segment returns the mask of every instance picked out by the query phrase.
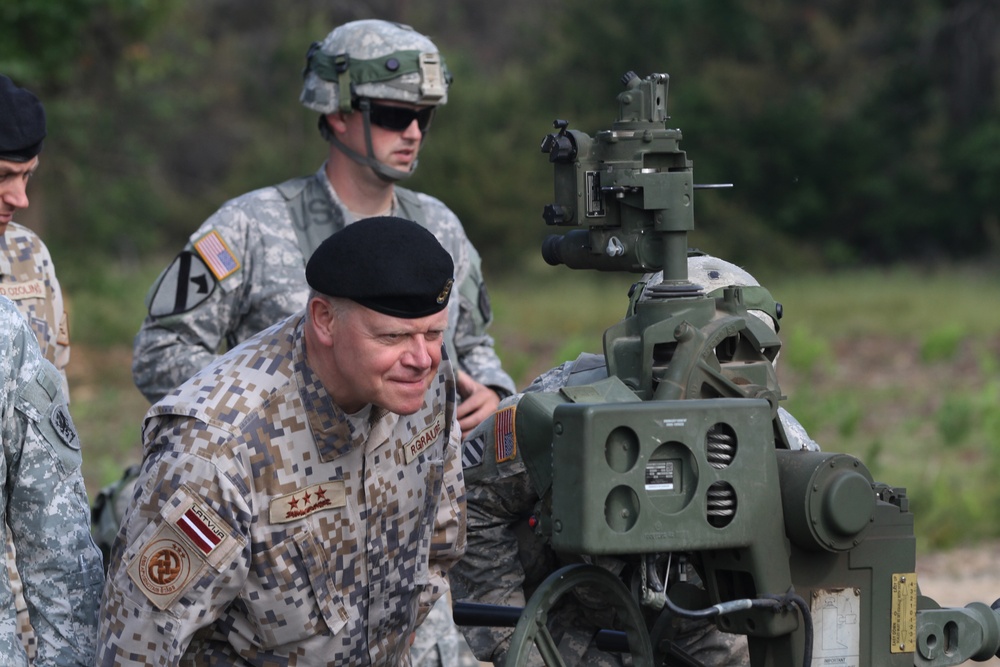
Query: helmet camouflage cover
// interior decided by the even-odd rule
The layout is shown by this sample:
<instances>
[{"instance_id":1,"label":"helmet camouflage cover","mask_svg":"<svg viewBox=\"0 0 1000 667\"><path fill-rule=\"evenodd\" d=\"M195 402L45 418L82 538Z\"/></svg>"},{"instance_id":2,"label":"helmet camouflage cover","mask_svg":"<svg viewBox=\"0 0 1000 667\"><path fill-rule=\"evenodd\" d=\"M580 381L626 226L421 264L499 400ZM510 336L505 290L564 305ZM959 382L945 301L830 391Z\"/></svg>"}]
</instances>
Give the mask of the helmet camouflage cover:
<instances>
[{"instance_id":1,"label":"helmet camouflage cover","mask_svg":"<svg viewBox=\"0 0 1000 667\"><path fill-rule=\"evenodd\" d=\"M314 43L309 49L304 75L305 79L300 99L305 106L322 114L351 110L352 96L400 101L423 105L439 105L447 103L447 92L451 77L438 50L431 40L407 25L379 20L360 20L345 24L335 29L321 42ZM340 95L345 86L352 91L352 95Z\"/></svg>"}]
</instances>

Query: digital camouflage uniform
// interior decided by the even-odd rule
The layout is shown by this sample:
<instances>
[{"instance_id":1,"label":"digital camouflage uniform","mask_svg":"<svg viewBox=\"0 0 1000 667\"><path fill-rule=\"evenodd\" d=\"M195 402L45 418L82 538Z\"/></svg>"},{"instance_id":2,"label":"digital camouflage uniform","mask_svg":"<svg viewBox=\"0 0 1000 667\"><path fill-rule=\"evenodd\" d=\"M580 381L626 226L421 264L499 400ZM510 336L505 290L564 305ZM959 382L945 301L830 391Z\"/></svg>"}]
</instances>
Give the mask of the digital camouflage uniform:
<instances>
[{"instance_id":1,"label":"digital camouflage uniform","mask_svg":"<svg viewBox=\"0 0 1000 667\"><path fill-rule=\"evenodd\" d=\"M68 388L65 381L65 370L70 358L70 346L67 314L64 307L63 297L50 254L42 240L31 230L12 221L4 234L0 235L0 295L11 299L28 321L45 358L54 364L63 377L63 387L68 398Z\"/></svg>"},{"instance_id":2,"label":"digital camouflage uniform","mask_svg":"<svg viewBox=\"0 0 1000 667\"><path fill-rule=\"evenodd\" d=\"M404 417L371 406L353 415L343 414L304 359L304 314L297 314L251 338L213 363L149 410L143 428L145 452L136 499L126 514L114 549L102 607L97 665L329 665L409 665L407 641L418 619L447 588L446 570L464 553L465 518L454 378L448 360L444 358L420 411Z\"/></svg>"},{"instance_id":3,"label":"digital camouflage uniform","mask_svg":"<svg viewBox=\"0 0 1000 667\"><path fill-rule=\"evenodd\" d=\"M0 458L0 483L3 493L1 528L6 542L8 530L17 551L17 566L36 639L35 665L92 665L94 657L94 645L103 574L101 557L91 538L88 501L82 473L80 444L61 387L61 378L53 366L42 357L35 337L13 303L0 297L0 328L5 334L0 340L0 439L3 443ZM28 660L16 631L15 606L6 571L0 577L0 653L5 665L26 665Z\"/></svg>"},{"instance_id":4,"label":"digital camouflage uniform","mask_svg":"<svg viewBox=\"0 0 1000 667\"><path fill-rule=\"evenodd\" d=\"M539 513L540 498L515 444L513 459L498 462L496 452L497 415L514 411L523 393L503 399L496 413L480 425L463 444L463 465L465 470L468 504L468 546L465 558L450 572L454 599L522 608L535 587L559 567L575 562L590 562L620 574L625 562L612 557L559 556L528 526L528 518ZM596 649L593 627L612 629L615 619L607 605L578 595L568 602L564 599L549 617L551 633L567 666L617 667L623 664L621 656ZM677 620L674 627L676 645L707 666L750 664L745 637L721 632L711 621ZM551 392L565 386L590 384L608 377L604 356L584 353L575 360L550 370L532 382L525 392ZM757 280L740 268L716 258L702 255L689 258L689 279L709 292L729 285L758 286ZM478 659L502 665L514 628L469 626L461 628ZM781 419L793 449L819 449L788 411L781 410ZM774 327L771 314L755 309L750 311ZM696 581L697 574L689 566L682 571L689 581ZM651 283L660 283L660 276L647 277ZM544 664L534 650L534 664Z\"/></svg>"},{"instance_id":5,"label":"digital camouflage uniform","mask_svg":"<svg viewBox=\"0 0 1000 667\"><path fill-rule=\"evenodd\" d=\"M0 295L11 299L28 322L35 335L44 357L56 366L62 376L63 392L68 399L69 394L65 368L69 360L70 352L67 317L60 288L49 251L36 233L12 221L4 234L0 234ZM35 654L35 639L29 621L26 604L21 593L20 579L14 567L15 554L12 542L8 538L6 558L9 576L17 605L19 630L29 658Z\"/></svg>"},{"instance_id":6,"label":"digital camouflage uniform","mask_svg":"<svg viewBox=\"0 0 1000 667\"><path fill-rule=\"evenodd\" d=\"M254 191L227 202L192 235L190 243L153 285L148 299L151 311L135 339L133 354L133 374L137 387L154 402L211 361L222 346L235 344L306 306L309 292L304 273L306 261L321 241L354 219L340 205L322 167L313 176ZM492 317L477 254L456 216L436 198L397 188L397 216L412 219L428 228L449 252L455 263L457 294L449 306L449 333L447 340L450 358L458 360L458 366L484 385L502 389L505 395L514 391L513 381L502 369L486 329ZM305 232L298 234L291 207L308 211Z\"/></svg>"},{"instance_id":7,"label":"digital camouflage uniform","mask_svg":"<svg viewBox=\"0 0 1000 667\"><path fill-rule=\"evenodd\" d=\"M191 242L152 287L149 299L150 313L135 339L133 354L133 376L138 387L153 402L213 359L218 348L237 343L306 305L309 291L304 276L305 261L322 240L354 218L340 205L322 166L314 175L246 194L226 203L191 236ZM454 259L457 289L449 306L447 342L449 357L458 360L457 366L476 380L506 396L515 390L513 380L504 372L487 331L492 315L478 255L455 215L436 198L396 187L397 215L413 219L431 230ZM447 602L441 602L418 634L414 652L434 657L434 651L463 654L468 665L470 656L452 622ZM95 526L105 525L103 542L111 543L120 513L96 511ZM206 246L205 238L210 245L221 241L225 249L203 257L198 249ZM306 229L298 232L291 208L303 212ZM457 665L430 659L428 665Z\"/></svg>"},{"instance_id":8,"label":"digital camouflage uniform","mask_svg":"<svg viewBox=\"0 0 1000 667\"><path fill-rule=\"evenodd\" d=\"M308 290L304 277L304 263L323 239L355 220L330 185L323 165L315 174L252 192L226 203L191 236L189 244L157 280L148 296L149 314L134 342L133 373L136 386L153 402L212 360L220 349L230 347L305 306ZM424 106L446 104L450 79L442 57L431 40L405 25L365 19L340 26L309 50L301 99L305 107L322 114L351 109L351 95L339 97L340 83L348 83L355 97L407 102ZM478 255L457 218L440 200L396 186L392 214L416 221L431 231L451 254L455 264L457 293L449 306L448 355L456 367L504 397L515 390L513 381L503 370L487 331L492 315ZM413 655L427 657L425 665L453 665L435 658L435 653L462 652L466 663L472 658L450 619L447 601L439 603L417 634ZM114 510L128 490L128 472L123 482L112 486L99 499L95 523L104 535L113 534L119 515ZM354 155L389 181L407 177L367 157ZM338 73L329 68L329 58L347 53L349 67ZM327 130L322 136L347 152Z\"/></svg>"},{"instance_id":9,"label":"digital camouflage uniform","mask_svg":"<svg viewBox=\"0 0 1000 667\"><path fill-rule=\"evenodd\" d=\"M355 220L326 179L325 164L316 174L253 192L228 202L190 237L190 243L155 283L148 297L149 315L135 339L132 373L137 386L153 402L212 360L220 349L232 346L304 306L308 293L303 274L305 262L322 239ZM342 25L310 48L300 102L320 114L351 110L352 95L355 99L395 100L425 106L446 104L450 78L443 59L431 40L406 25L376 20L362 20ZM457 368L504 397L516 390L513 381L503 370L487 331L492 315L478 255L457 218L440 200L396 186L391 214L414 220L434 233L455 260L457 295L449 306L448 354ZM426 656L425 667L446 664L434 654L461 652L466 665L472 658L451 621L448 604L441 602L418 632L413 653ZM102 494L95 524L114 530L116 498L129 488L126 480ZM383 178L393 181L408 176L368 157L355 154L351 158L369 166ZM324 122L320 125L322 135L346 155L352 152L329 132ZM345 53L347 67L336 71L331 60ZM341 83L353 94L340 96ZM371 130L365 115L365 132Z\"/></svg>"}]
</instances>

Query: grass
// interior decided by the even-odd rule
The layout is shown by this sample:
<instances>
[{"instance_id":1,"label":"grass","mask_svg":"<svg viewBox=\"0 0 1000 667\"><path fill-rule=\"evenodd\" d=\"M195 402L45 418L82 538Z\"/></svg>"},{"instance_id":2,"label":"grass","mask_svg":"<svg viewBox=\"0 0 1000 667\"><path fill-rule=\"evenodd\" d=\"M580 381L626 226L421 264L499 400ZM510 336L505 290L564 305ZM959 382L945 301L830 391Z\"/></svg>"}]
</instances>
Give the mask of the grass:
<instances>
[{"instance_id":1,"label":"grass","mask_svg":"<svg viewBox=\"0 0 1000 667\"><path fill-rule=\"evenodd\" d=\"M1000 501L1000 491L994 481L1000 469L1000 325L998 270L970 267L944 271L869 271L827 276L813 276L775 284L772 290L786 308L782 336L786 346L779 364L779 378L789 398L786 404L827 451L840 451L860 457L879 481L906 488L916 518L918 543L925 548L940 548L999 535L988 511Z\"/></svg>"},{"instance_id":2,"label":"grass","mask_svg":"<svg viewBox=\"0 0 1000 667\"><path fill-rule=\"evenodd\" d=\"M906 488L916 517L918 541L926 549L1000 536L1000 526L990 518L990 509L1000 503L1000 488L994 481L1000 469L1000 308L1000 282L997 270L972 267L930 271L903 269L797 276L768 281L771 291L784 306L779 377L790 409L826 451L844 452L859 457L879 481ZM84 276L61 275L70 298L73 356L70 366L71 409L85 447L85 475L90 493L119 477L124 466L141 458L140 423L148 404L130 382L131 340L144 316L143 297L165 260ZM489 276L495 321L491 330L505 367L521 388L543 371L584 351L601 352L603 331L624 315L631 276L546 267L539 262L514 275Z\"/></svg>"},{"instance_id":3,"label":"grass","mask_svg":"<svg viewBox=\"0 0 1000 667\"><path fill-rule=\"evenodd\" d=\"M971 266L947 269L925 270L902 268L891 270L865 270L831 274L797 276L768 281L768 288L784 306L785 324L808 326L812 331L827 332L824 338L847 338L870 335L915 336L920 340L946 330L974 337L996 335L1000 330L1000 313L995 300L1000 291L1000 271L994 266Z\"/></svg>"}]
</instances>

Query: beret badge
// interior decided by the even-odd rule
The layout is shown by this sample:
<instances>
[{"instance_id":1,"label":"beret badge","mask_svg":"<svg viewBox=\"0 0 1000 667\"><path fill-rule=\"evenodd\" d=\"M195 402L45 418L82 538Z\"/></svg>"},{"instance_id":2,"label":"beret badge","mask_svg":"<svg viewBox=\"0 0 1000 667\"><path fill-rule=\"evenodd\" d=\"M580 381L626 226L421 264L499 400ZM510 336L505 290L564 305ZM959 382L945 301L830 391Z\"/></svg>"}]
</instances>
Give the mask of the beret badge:
<instances>
[{"instance_id":1,"label":"beret badge","mask_svg":"<svg viewBox=\"0 0 1000 667\"><path fill-rule=\"evenodd\" d=\"M438 304L443 304L448 300L450 293L454 283L454 279L449 278L445 284L442 290L439 294L436 300Z\"/></svg>"}]
</instances>

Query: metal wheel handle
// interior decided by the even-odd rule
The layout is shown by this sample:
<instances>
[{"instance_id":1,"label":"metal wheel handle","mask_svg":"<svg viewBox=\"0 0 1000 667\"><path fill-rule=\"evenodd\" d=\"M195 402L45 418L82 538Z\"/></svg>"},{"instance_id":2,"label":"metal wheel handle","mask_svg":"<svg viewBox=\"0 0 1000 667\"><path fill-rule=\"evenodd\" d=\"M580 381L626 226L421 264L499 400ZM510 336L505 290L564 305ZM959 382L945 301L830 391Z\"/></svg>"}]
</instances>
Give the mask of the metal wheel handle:
<instances>
[{"instance_id":1,"label":"metal wheel handle","mask_svg":"<svg viewBox=\"0 0 1000 667\"><path fill-rule=\"evenodd\" d=\"M563 595L579 586L587 586L601 591L609 604L617 611L627 637L634 667L653 667L652 648L643 617L637 603L621 581L608 571L597 566L585 564L574 564L562 568L550 575L538 588L526 605L518 622L503 667L521 667L526 664L532 646L536 646L547 667L565 667L555 642L547 628L548 612Z\"/></svg>"}]
</instances>

